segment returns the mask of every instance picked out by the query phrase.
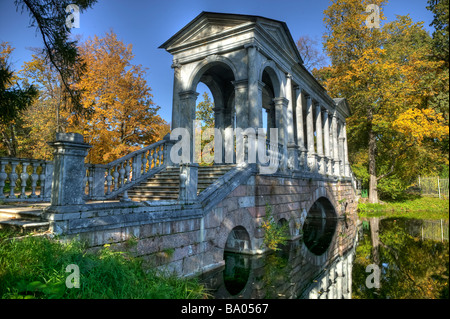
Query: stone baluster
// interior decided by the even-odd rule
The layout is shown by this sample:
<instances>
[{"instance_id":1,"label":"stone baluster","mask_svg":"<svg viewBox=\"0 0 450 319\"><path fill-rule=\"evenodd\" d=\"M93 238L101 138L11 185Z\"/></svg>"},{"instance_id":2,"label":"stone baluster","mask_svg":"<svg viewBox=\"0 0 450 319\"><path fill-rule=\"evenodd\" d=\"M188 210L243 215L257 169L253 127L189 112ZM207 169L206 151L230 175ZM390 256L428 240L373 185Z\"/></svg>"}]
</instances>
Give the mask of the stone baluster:
<instances>
[{"instance_id":1,"label":"stone baluster","mask_svg":"<svg viewBox=\"0 0 450 319\"><path fill-rule=\"evenodd\" d=\"M18 164L18 162L14 160L11 160L11 173L9 174L10 186L10 193L8 197L9 198L17 198L14 193L15 185L16 187L16 182L18 178L18 174L16 172L16 167Z\"/></svg>"},{"instance_id":2,"label":"stone baluster","mask_svg":"<svg viewBox=\"0 0 450 319\"><path fill-rule=\"evenodd\" d=\"M118 178L118 182L115 185L115 190L117 190L117 189L125 184L124 182L125 176L125 170L124 165L126 164L122 162L122 163L118 165L117 172L119 174Z\"/></svg>"},{"instance_id":3,"label":"stone baluster","mask_svg":"<svg viewBox=\"0 0 450 319\"><path fill-rule=\"evenodd\" d=\"M130 159L126 161L125 172L125 180L124 180L122 185L127 184L125 183L130 183L131 181L130 175L131 169L130 161L133 159Z\"/></svg>"},{"instance_id":4,"label":"stone baluster","mask_svg":"<svg viewBox=\"0 0 450 319\"><path fill-rule=\"evenodd\" d=\"M112 167L108 169L106 178L107 184L107 189L106 193L108 196L111 192L111 189L113 177L112 172L113 168Z\"/></svg>"},{"instance_id":5,"label":"stone baluster","mask_svg":"<svg viewBox=\"0 0 450 319\"><path fill-rule=\"evenodd\" d=\"M40 163L36 162L32 162L33 171L31 175L31 183L32 191L30 197L31 198L37 198L36 191L37 181L39 180L39 176L37 173L37 169L40 165Z\"/></svg>"},{"instance_id":6,"label":"stone baluster","mask_svg":"<svg viewBox=\"0 0 450 319\"><path fill-rule=\"evenodd\" d=\"M41 165L41 174L39 175L40 187L40 192L39 196L41 199L46 197L46 195L45 193L48 186L46 182L46 173L47 165L49 164L43 163Z\"/></svg>"},{"instance_id":7,"label":"stone baluster","mask_svg":"<svg viewBox=\"0 0 450 319\"><path fill-rule=\"evenodd\" d=\"M114 171L112 175L114 179L113 178L114 190L117 190L119 186L119 172L121 165L120 163L119 165L118 165L114 167Z\"/></svg>"},{"instance_id":8,"label":"stone baluster","mask_svg":"<svg viewBox=\"0 0 450 319\"><path fill-rule=\"evenodd\" d=\"M151 170L153 167L153 158L152 151L154 152L154 150L149 150L148 151L147 159L148 165L148 170Z\"/></svg>"},{"instance_id":9,"label":"stone baluster","mask_svg":"<svg viewBox=\"0 0 450 319\"><path fill-rule=\"evenodd\" d=\"M23 199L27 198L26 193L27 179L28 181L29 175L27 172L27 168L30 163L26 162L22 162L22 173L20 174L21 182L21 192L19 196L19 198Z\"/></svg>"},{"instance_id":10,"label":"stone baluster","mask_svg":"<svg viewBox=\"0 0 450 319\"><path fill-rule=\"evenodd\" d=\"M161 145L160 144L158 153L159 157L159 165L160 167L163 163L163 145Z\"/></svg>"},{"instance_id":11,"label":"stone baluster","mask_svg":"<svg viewBox=\"0 0 450 319\"><path fill-rule=\"evenodd\" d=\"M0 163L0 199L5 198L4 192L5 182L8 176L9 175L5 172L5 168L8 163L9 162L5 161L1 160Z\"/></svg>"},{"instance_id":12,"label":"stone baluster","mask_svg":"<svg viewBox=\"0 0 450 319\"><path fill-rule=\"evenodd\" d=\"M142 166L143 168L142 171L144 175L148 170L147 167L147 151L143 153L142 162ZM149 150L148 152L150 152Z\"/></svg>"}]
</instances>

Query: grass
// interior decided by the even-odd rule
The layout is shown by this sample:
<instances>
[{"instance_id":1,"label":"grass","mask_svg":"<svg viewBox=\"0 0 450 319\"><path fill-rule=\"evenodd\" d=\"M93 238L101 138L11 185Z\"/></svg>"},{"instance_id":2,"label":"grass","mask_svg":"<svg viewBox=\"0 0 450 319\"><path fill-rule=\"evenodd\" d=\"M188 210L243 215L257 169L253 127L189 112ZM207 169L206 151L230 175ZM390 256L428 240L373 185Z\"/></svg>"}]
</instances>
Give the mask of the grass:
<instances>
[{"instance_id":1,"label":"grass","mask_svg":"<svg viewBox=\"0 0 450 319\"><path fill-rule=\"evenodd\" d=\"M415 195L410 195L399 200L380 204L360 203L358 205L358 215L361 217L400 217L424 219L449 219L449 203L448 199L442 199L430 197L423 197Z\"/></svg>"},{"instance_id":2,"label":"grass","mask_svg":"<svg viewBox=\"0 0 450 319\"><path fill-rule=\"evenodd\" d=\"M62 243L54 239L39 237L12 238L10 233L0 232L0 298L5 299L97 299L197 299L207 297L205 288L194 279L185 279L174 276L158 276L154 270L144 271L141 260L130 256L122 252L115 252L106 247L95 253L88 253L80 241L74 240L67 243ZM77 265L79 269L79 288L68 288L66 284L67 277L72 282L73 271L66 272L66 267L72 264Z\"/></svg>"}]
</instances>

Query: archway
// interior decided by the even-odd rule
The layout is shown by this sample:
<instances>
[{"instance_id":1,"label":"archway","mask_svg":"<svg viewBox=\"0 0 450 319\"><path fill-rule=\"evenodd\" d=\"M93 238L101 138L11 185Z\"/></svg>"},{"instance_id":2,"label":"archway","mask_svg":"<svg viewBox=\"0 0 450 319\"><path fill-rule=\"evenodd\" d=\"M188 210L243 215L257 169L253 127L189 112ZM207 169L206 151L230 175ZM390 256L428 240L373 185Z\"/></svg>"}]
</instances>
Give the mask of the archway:
<instances>
[{"instance_id":1,"label":"archway","mask_svg":"<svg viewBox=\"0 0 450 319\"><path fill-rule=\"evenodd\" d=\"M224 251L230 252L245 253L250 253L252 249L251 244L249 233L247 231L243 226L236 226L230 232L226 241Z\"/></svg>"},{"instance_id":2,"label":"archway","mask_svg":"<svg viewBox=\"0 0 450 319\"><path fill-rule=\"evenodd\" d=\"M262 107L261 111L263 114L262 118L263 122L262 124L264 129L266 130L267 138L270 138L270 128L277 128L276 117L276 111L275 106L274 99L280 96L280 82L277 75L272 66L265 66L262 71L261 76L261 82L263 83L262 92Z\"/></svg>"},{"instance_id":3,"label":"archway","mask_svg":"<svg viewBox=\"0 0 450 319\"><path fill-rule=\"evenodd\" d=\"M320 197L311 207L303 225L303 240L309 251L315 255L319 256L325 253L332 243L336 229L337 221L337 214L331 202L326 197Z\"/></svg>"},{"instance_id":4,"label":"archway","mask_svg":"<svg viewBox=\"0 0 450 319\"><path fill-rule=\"evenodd\" d=\"M216 138L215 133L211 136L208 132L206 140L203 140L204 144L211 146L210 142L214 137L214 150L210 149L206 150L211 155L220 147L222 152L216 152L223 155L214 157L214 164L220 164L225 163L225 150L228 145L225 145L224 134L226 128L233 128L235 124L234 95L234 87L233 83L235 79L235 74L232 66L224 60L217 57L214 59L207 59L201 62L197 67L194 73L190 87L192 91L202 94L200 99L195 105L197 111L199 103L205 102L203 94L205 91L209 91L211 95L209 97L211 101L212 107L207 110L208 114L205 114L203 109L200 117L196 115L197 125L202 125L202 127L195 127L196 130L211 128L219 129L221 136ZM213 119L213 121L209 121L209 125L205 125L204 118Z\"/></svg>"}]
</instances>

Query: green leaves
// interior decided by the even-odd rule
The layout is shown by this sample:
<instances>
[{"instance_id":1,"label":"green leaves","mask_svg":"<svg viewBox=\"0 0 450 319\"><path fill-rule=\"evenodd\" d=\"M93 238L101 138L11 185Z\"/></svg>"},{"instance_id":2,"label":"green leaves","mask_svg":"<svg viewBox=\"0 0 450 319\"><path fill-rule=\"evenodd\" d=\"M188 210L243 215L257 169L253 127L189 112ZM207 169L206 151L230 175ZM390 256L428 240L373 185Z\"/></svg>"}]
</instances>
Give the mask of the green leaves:
<instances>
[{"instance_id":1,"label":"green leaves","mask_svg":"<svg viewBox=\"0 0 450 319\"><path fill-rule=\"evenodd\" d=\"M280 250L279 245L285 245L289 237L289 227L288 223L284 223L280 224L275 222L274 218L272 214L272 208L268 203L266 206L266 213L263 218L263 222L261 226L264 231L264 243L269 249L276 250Z\"/></svg>"}]
</instances>

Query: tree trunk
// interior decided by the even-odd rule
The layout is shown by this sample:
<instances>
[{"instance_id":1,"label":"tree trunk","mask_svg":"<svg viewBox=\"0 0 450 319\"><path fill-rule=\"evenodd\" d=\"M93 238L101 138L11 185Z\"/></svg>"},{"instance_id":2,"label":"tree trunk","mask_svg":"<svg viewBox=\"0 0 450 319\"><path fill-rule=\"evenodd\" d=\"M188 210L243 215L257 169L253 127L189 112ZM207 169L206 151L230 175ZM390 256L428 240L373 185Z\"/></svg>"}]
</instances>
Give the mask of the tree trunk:
<instances>
[{"instance_id":1,"label":"tree trunk","mask_svg":"<svg viewBox=\"0 0 450 319\"><path fill-rule=\"evenodd\" d=\"M377 217L374 217L369 219L370 231L371 233L372 251L373 262L379 266L380 266L380 255L379 248L380 244L379 235L379 220L381 220Z\"/></svg>"},{"instance_id":2,"label":"tree trunk","mask_svg":"<svg viewBox=\"0 0 450 319\"><path fill-rule=\"evenodd\" d=\"M368 109L368 118L369 126L368 124L369 136L369 174L370 178L369 183L369 203L378 203L377 177L376 172L376 154L377 150L375 133L372 128L372 122L373 116L371 106Z\"/></svg>"}]
</instances>

